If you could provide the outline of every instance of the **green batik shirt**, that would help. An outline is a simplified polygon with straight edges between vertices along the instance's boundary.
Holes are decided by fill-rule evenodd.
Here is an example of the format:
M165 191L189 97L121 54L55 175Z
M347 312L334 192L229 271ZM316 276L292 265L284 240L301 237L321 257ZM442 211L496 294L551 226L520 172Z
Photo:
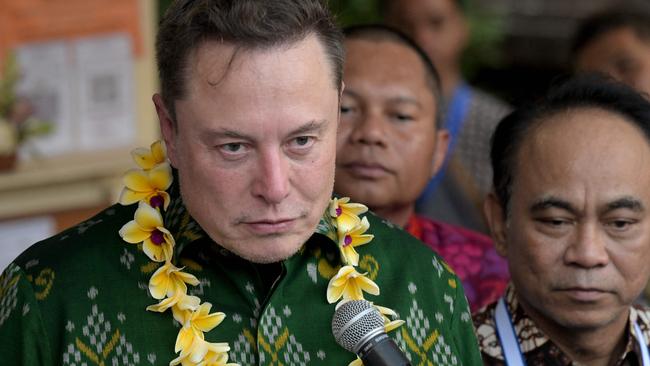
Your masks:
M115 205L86 221L55 236L34 245L16 259L0 276L0 365L166 365L175 358L174 345L180 327L169 310L164 313L149 312L144 308L159 301L149 296L148 279L161 264L150 261L137 245L124 242L118 234L119 229L133 218L137 205L125 206ZM189 288L188 293L213 304L212 311L224 312L227 316L223 323L204 335L208 342L230 342L229 361L243 365L348 365L356 356L336 344L330 328L335 305L326 303L327 283L341 265L338 245L325 234L328 225L325 219L300 251L283 262L272 265L260 265L245 261L215 244L188 214L174 184L170 190L172 202L165 214L165 225L177 239L173 261L200 280L200 284ZM380 286L380 296L366 295L366 299L395 310L406 323L390 334L414 365L477 365L481 363L469 310L460 281L445 263L424 245L400 229L368 212L369 230L375 237L371 243L358 248L360 256L359 268Z

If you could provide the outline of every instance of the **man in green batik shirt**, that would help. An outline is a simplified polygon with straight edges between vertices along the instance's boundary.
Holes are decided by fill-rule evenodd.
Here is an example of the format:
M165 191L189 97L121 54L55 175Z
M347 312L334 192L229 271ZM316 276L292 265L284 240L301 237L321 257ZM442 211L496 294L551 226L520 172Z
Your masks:
M176 313L147 311L145 307L159 303L150 290L150 278L162 265L146 258L157 244L162 248L173 236L173 263L198 281L187 289L187 298L196 296L227 316L220 325L204 333L206 342L229 342L228 362L243 365L347 365L357 357L336 344L330 328L335 307L326 296L329 282L343 264L344 257L331 227L330 198L332 194L343 55L341 36L320 0L254 0L220 1L196 0L174 2L161 22L156 45L162 92L153 97L173 174L173 184L147 202L159 208L165 226L154 229L144 245L128 244L123 234L125 225L133 219L138 205L114 205L93 218L31 247L7 268L0 279L0 353L3 365L166 365L176 358L175 344L181 330ZM460 281L436 254L401 230L367 212L372 242L358 248L358 269L381 288L379 296L366 295L367 300L394 310L405 323L390 334L414 365L475 365L481 362L467 304ZM225 359L208 360L204 365L225 365ZM169 206L164 209L161 201L169 193Z

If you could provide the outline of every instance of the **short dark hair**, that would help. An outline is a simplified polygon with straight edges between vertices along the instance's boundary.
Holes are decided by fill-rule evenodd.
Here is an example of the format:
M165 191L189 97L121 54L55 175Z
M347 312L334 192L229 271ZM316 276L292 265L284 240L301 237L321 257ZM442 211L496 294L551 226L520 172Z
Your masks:
M518 108L502 120L497 127L492 137L491 158L494 192L503 208L508 212L513 181L517 164L517 156L523 142L533 131L539 125L555 115L583 108L596 108L617 114L640 129L650 144L650 102L631 87L600 74L582 74L551 88L543 99L532 104Z
M362 25L357 25L344 28L343 32L346 40L358 39L376 42L381 41L388 41L403 45L415 52L424 66L426 81L432 93L436 107L437 114L435 123L438 124L439 118L441 111L441 98L442 94L439 74L433 63L425 51L410 38L402 32L392 27L380 24L364 24Z
M174 101L182 98L185 94L188 57L204 42L210 40L232 43L239 49L265 49L295 43L310 35L316 35L324 47L332 69L333 81L340 90L344 54L341 31L336 25L327 7L321 0L176 0L167 10L161 21L156 41L156 55L161 85L162 97L175 122Z
M624 6L620 5L615 8L608 8L600 11L584 19L579 25L573 39L570 50L571 60L575 60L579 52L583 50L586 46L597 38L609 32L623 28L630 28L640 39L650 39L650 8L647 4L643 5L639 3L628 3Z

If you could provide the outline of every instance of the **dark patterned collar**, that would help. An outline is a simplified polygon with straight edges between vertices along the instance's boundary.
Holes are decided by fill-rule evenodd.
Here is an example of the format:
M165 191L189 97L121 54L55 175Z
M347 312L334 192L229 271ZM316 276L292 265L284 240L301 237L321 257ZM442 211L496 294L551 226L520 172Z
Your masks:
M515 330L521 351L525 355L528 365L580 365L572 360L552 341L548 338L526 313L523 308L518 302L514 287L511 282L507 288L504 295L510 317ZM496 304L491 304L474 315L474 321L480 348L487 365L503 364L503 352L495 328L494 316ZM631 359L635 359L631 364L642 364L640 351L637 341L638 336L634 330L633 324L637 321L647 344L650 337L650 309L633 306L630 311L627 330L625 335L627 342L624 351L616 365L628 365Z

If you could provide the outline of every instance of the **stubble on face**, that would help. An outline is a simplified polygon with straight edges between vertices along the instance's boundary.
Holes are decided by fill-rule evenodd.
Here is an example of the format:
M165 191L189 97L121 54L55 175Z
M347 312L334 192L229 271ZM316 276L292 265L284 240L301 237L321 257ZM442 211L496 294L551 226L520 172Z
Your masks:
M321 44L314 35L295 44L260 50L239 50L231 60L233 46L215 42L207 42L199 48L189 63L195 69L188 79L188 96L177 102L178 132L167 137L172 160L179 171L181 194L190 214L216 243L243 258L258 263L278 262L294 254L313 233L329 202L333 185L336 125L338 113L338 89L332 81L331 67ZM304 148L295 139L307 140L312 148Z

